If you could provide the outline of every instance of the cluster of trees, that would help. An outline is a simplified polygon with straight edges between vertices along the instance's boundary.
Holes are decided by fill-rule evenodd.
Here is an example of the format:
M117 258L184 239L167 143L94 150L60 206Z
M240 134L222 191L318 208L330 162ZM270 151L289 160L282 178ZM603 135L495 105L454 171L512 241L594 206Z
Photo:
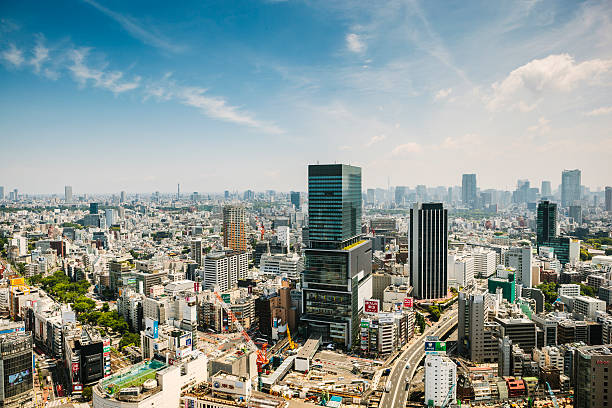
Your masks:
M130 253L134 260L148 260L152 258L154 254L150 253L141 253L134 250L130 250Z
M546 311L552 311L552 305L558 297L557 284L553 282L549 283L541 283L536 287L542 291L545 298L545 302L544 307Z
M71 227L77 229L81 229L85 228L81 225L76 223L64 222L66 223L61 224L61 227Z
M428 310L430 314L432 320L436 322L439 321L441 314L440 306L436 304L435 304L428 306Z
M416 323L419 327L420 328L420 332L423 333L426 325L424 316L421 313L417 312L416 313Z
M140 334L128 332L123 335L121 340L118 346L122 349L127 346L131 345L139 347L140 345Z
M106 329L123 335L129 331L128 325L124 318L115 311L109 311L106 303L100 311L95 309L88 312L83 312L79 313L78 318L79 321L102 327Z
M580 291L581 295L593 297L595 297L597 293L596 292L595 288L592 287L588 285L580 283Z
M594 248L597 249L601 249L602 245L608 246L612 246L612 238L608 237L599 237L597 238L588 239L587 238L586 243L590 245ZM606 248L605 250L605 254L608 255L612 255L612 248Z
M585 261L590 260L592 259L592 255L590 254L586 248L582 247L580 249L580 257L581 261Z
M76 299L84 298L84 296L88 291L90 284L86 279L82 279L76 282L71 282L68 276L62 271L56 271L53 275L45 277L42 275L36 275L29 278L29 284L34 285L41 286L45 291L53 296L57 300L63 303L75 303Z

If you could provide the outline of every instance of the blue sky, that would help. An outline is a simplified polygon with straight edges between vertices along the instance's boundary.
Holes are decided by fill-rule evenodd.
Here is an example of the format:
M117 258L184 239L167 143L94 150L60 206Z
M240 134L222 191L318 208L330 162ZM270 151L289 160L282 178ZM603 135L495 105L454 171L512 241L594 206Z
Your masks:
M460 185L461 173L476 171L481 188L514 188L517 179L527 178L537 185L544 179L558 185L563 168L582 168L582 182L594 190L612 183L612 3L608 1L450 1L446 2L404 1L195 1L167 2L99 0L47 2L7 1L0 3L0 185L25 192L62 193L64 184L72 185L74 192L173 191L179 181L183 191L305 189L307 163L349 162L363 167L364 187L395 185Z

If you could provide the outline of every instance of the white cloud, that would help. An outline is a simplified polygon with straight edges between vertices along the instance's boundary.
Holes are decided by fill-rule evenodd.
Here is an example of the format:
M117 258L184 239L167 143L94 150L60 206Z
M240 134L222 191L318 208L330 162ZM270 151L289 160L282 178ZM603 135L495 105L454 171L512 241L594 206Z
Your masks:
M109 9L92 0L82 0L86 3L92 6L118 23L132 36L146 44L174 53L179 53L184 51L185 47L171 42L159 34L154 32L150 26L149 29L145 29L138 21L130 17Z
M34 68L34 70L37 74L41 71L41 67L43 63L49 60L49 50L43 43L42 38L39 38L35 47L34 46L33 55L29 62Z
M595 84L601 81L603 75L612 72L612 60L596 59L588 60L577 64L572 56L566 54L557 54L541 59L535 59L511 72L505 79L492 85L493 95L488 99L487 108L494 111L506 108L518 108L531 106L523 99L530 99L537 98L547 91L569 92L582 84Z
M342 145L338 147L339 150L344 151L348 151L352 150L352 147L348 145Z
M607 115L612 113L612 106L609 106L605 107L601 107L593 110L584 114L587 116L598 116Z
M434 99L435 99L435 101L446 99L448 97L449 97L452 92L452 88L448 88L446 89L442 89L437 92Z
M259 129L267 133L279 134L284 132L274 124L257 120L248 113L240 111L238 108L230 105L222 98L206 95L206 89L195 87L184 87L178 91L176 95L179 101L185 105L194 107L199 109L205 114L210 117Z
M527 129L529 132L540 133L542 134L550 132L551 128L549 125L551 121L543 117L540 117L537 124L529 127Z
M9 49L2 52L1 57L6 61L14 66L18 68L24 63L24 59L22 50L18 49L14 44L10 44Z
M394 156L402 156L408 154L415 153L419 153L423 151L423 147L418 144L414 142L410 142L403 144L399 145L393 149L392 154Z
M106 89L114 93L120 93L133 90L139 87L140 77L136 77L131 81L123 80L123 73L120 71L105 71L102 69L97 69L87 66L86 59L89 53L89 49L84 48L75 49L70 52L69 57L72 63L68 68L72 73L76 81L83 86L87 85L91 81L95 87Z
M367 47L366 45L358 34L354 33L349 33L346 37L346 41L348 49L352 52L357 53L364 53Z
M376 135L371 138L365 145L366 147L370 147L377 143L378 143L386 139L386 135L382 134L383 135Z

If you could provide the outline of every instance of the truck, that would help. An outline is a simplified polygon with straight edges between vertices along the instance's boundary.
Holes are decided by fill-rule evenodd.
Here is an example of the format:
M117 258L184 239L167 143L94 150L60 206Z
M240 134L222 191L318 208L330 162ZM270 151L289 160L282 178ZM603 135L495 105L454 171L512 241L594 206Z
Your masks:
M387 380L385 387L385 392L390 392L391 388L391 380L389 380L391 379Z

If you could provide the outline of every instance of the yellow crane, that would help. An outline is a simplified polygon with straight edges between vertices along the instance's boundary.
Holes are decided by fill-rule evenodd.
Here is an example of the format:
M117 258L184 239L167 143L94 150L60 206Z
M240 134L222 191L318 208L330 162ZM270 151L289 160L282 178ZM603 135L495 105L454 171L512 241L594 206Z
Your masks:
M294 341L292 340L290 332L289 324L287 322L287 333L289 344L289 346L291 350L295 350L298 347Z

